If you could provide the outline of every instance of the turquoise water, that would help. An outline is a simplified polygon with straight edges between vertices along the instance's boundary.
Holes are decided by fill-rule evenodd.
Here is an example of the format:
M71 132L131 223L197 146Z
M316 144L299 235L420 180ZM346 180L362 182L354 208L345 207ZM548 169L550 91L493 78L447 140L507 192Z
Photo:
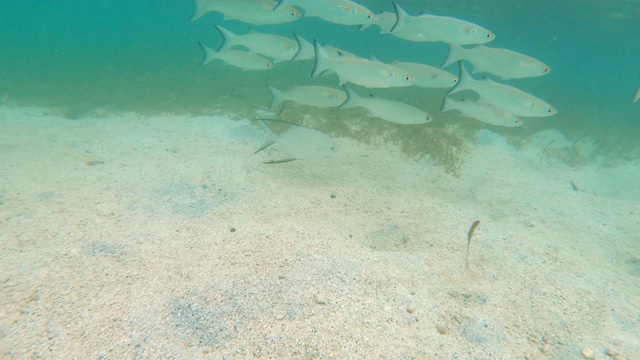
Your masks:
M199 66L203 54L197 43L201 41L215 48L222 41L212 25L223 23L220 13L210 13L196 22L189 23L193 7L191 1L8 1L0 3L0 76L0 93L4 104L19 106L34 105L58 109L71 118L79 118L97 109L108 112L127 111L202 114L219 108L244 115L255 105L268 105L269 99L266 84L285 87L310 82L311 62L278 64L270 73L241 71L217 62L206 67ZM606 150L622 156L638 157L637 139L640 134L640 104L630 105L631 96L638 84L640 49L635 39L640 18L640 4L636 1L569 1L450 1L400 1L409 14L417 14L423 11L456 17L477 23L494 32L497 37L489 46L508 48L537 58L552 66L551 74L542 77L510 80L509 84L522 88L552 103L560 112L553 118L531 120L526 128L506 132L517 138L547 128L558 128L574 140L590 134ZM441 43L415 43L380 34L375 26L359 33L356 27L326 23L318 19L309 18L293 23L271 26L253 26L235 21L225 22L225 26L236 32L252 30L290 35L294 31L309 40L313 39L366 56L373 55L384 61L400 60L426 63L439 66L446 56L446 46ZM438 105L444 91L416 89L408 102L424 106L438 118ZM374 11L394 11L390 1L360 1ZM322 79L314 83L333 84L330 80Z

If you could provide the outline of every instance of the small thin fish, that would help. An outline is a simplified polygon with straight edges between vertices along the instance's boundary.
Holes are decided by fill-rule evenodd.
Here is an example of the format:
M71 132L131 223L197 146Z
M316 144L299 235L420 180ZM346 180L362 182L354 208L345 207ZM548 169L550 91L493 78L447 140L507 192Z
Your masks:
M194 22L209 12L215 11L224 14L225 20L237 20L256 25L267 25L287 23L301 19L302 15L298 10L291 6L284 6L274 10L277 4L275 0L193 0L194 4L194 11L190 21Z
M303 9L305 17L317 17L329 22L344 25L355 25L372 24L376 19L376 15L371 11L362 5L350 0L280 0L275 8L278 9L283 6L295 6Z
M424 124L432 121L434 119L427 113L419 109L404 103L392 100L385 99L377 97L362 97L349 87L345 86L348 98L339 108L342 109L354 107L362 107L366 109L371 116L377 117L390 122L401 124Z
M468 72L461 61L459 61L460 75L460 79L458 83L449 93L450 94L466 90L470 90L476 92L479 96L479 102L488 103L505 110L517 116L536 117L543 117L555 115L557 111L555 108L546 102L532 95L514 87L496 82L489 79L481 80L474 79Z
M540 76L548 74L551 70L549 66L542 62L529 56L507 49L493 48L482 45L479 45L470 49L466 49L458 45L450 44L448 56L441 67L443 68L460 60L468 60L473 66L473 73L486 72L497 76L504 80L515 78L524 78Z
M255 151L256 154L274 144L278 144L287 156L285 158L266 162L271 164L288 162L298 160L314 160L332 157L337 149L337 145L330 136L320 131L297 124L280 120L266 119L256 119L265 132L268 139L262 146ZM276 122L288 125L290 128L277 135L266 123L268 122Z
M218 52L201 43L199 43L205 53L203 60L201 65L205 65L213 61L218 59L230 65L246 70L268 70L273 68L273 63L267 59L259 55L237 50L230 49Z
M299 49L296 55L291 59L295 61L306 60L310 60L315 59L315 51L314 44L295 33L294 32L294 36L297 40ZM327 55L334 58L344 56L349 56L354 58L358 58L358 56L350 52L327 45L323 45L322 47Z
M312 76L316 76L327 70L332 70L339 76L340 86L348 82L370 88L383 88L412 86L415 82L415 77L407 72L397 67L372 60L346 55L335 57L330 56L317 41L315 44L315 62Z
M291 60L299 50L299 46L297 41L283 36L264 33L252 32L245 34L236 34L218 25L214 25L223 38L223 42L217 51L222 51L239 46L247 48L252 53L260 54L272 59L276 62L286 60Z
M345 92L341 90L329 87L321 86L296 86L288 90L283 91L271 86L267 86L272 96L271 108L273 109L281 103L287 101L292 101L297 104L300 104L314 106L319 108L336 107L343 103L348 98Z
M522 126L523 124L522 120L516 116L504 110L489 104L471 101L457 101L447 97L444 100L441 111L444 112L452 110L457 110L461 112L463 116L473 118L475 119L491 125L507 127L515 127Z
M390 33L395 36L406 40L424 42L429 42L438 41L453 44L467 45L472 44L481 44L495 40L495 35L490 31L478 25L456 18L426 14L415 16L410 15L396 3L394 1L394 5L396 12L397 20Z
M473 235L480 222L479 220L476 220L471 226L468 232L468 241L466 254L466 258L465 267L468 273L469 271L470 273L470 263L469 259L470 251L470 246Z
M405 70L413 75L416 79L415 86L426 88L450 88L454 86L458 83L458 77L453 74L438 68L429 65L416 63L410 63L396 61L390 64L392 65Z

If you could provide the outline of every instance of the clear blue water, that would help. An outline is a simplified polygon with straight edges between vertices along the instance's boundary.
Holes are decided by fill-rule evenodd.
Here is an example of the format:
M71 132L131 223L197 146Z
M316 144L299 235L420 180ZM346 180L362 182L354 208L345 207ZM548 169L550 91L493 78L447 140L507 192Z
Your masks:
M210 13L196 22L188 23L194 6L190 0L86 1L58 0L8 0L0 2L0 92L5 103L21 106L34 105L61 109L70 117L80 117L96 108L113 111L204 113L219 107L242 114L254 106L268 104L269 96L264 85L275 84L283 87L309 82L310 63L280 63L270 73L240 71L217 62L206 67L199 67L202 54L197 42L201 41L215 48L222 41L212 25L222 23L221 14ZM637 153L640 124L640 104L630 104L631 96L638 85L640 68L640 47L637 42L640 7L639 1L522 1L500 0L484 1L400 1L409 13L416 14L423 11L457 17L477 23L493 31L498 36L491 46L509 48L540 59L552 67L550 75L537 78L513 80L509 83L531 92L555 105L560 112L552 118L538 120L519 132L508 132L514 136L525 136L544 128L558 128L574 139L591 134L604 148L621 155ZM385 61L398 59L439 65L446 56L446 45L439 43L415 43L380 34L375 26L358 33L357 28L326 23L318 19L308 18L294 23L272 26L252 26L232 20L224 25L235 31L254 30L288 35L295 32L310 40L315 39L365 56L373 55ZM415 90L410 101L435 113L443 92ZM360 1L376 12L393 10L391 1Z

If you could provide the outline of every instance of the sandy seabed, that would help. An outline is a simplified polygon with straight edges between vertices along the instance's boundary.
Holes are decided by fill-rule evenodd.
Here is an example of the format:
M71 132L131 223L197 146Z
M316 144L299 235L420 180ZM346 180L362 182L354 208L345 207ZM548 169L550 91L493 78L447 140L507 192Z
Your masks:
M0 116L0 352L2 358L100 359L295 358L385 359L579 359L590 351L596 359L640 359L640 163L629 163L605 168L592 166L576 169L539 153L549 138L532 139L523 149L514 149L498 135L483 130L457 178L424 159L410 159L395 149L360 144L350 139L338 139L339 151L333 159L268 165L261 162L278 157L277 148L253 155L265 136L246 120L234 121L221 117L141 117L131 114L95 119L65 120L36 109L1 109ZM468 230L474 220L481 220L470 247L471 276L464 269Z

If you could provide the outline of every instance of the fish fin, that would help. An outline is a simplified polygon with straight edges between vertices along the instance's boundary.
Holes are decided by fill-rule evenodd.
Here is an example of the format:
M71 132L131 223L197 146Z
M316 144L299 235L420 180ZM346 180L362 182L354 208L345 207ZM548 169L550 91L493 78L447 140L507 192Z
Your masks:
M272 99L270 107L272 109L276 107L279 104L283 102L282 95L282 91L277 89L276 88L269 85L267 85L269 92L271 93Z
M347 97L345 101L336 108L340 109L344 109L349 108L356 107L360 106L359 101L361 98L353 89L345 85L343 87L347 95Z
M396 22L389 32L392 33L395 31L402 29L405 25L406 18L410 16L410 15L395 2L393 2L393 4L396 14Z
M266 134L268 138L266 142L254 153L256 153L268 147L274 143L277 142L278 138L276 134L271 130L268 125L264 122L270 119L265 119L259 118L261 119L256 119L258 123Z
M255 154L269 147L275 143L275 141L269 140L265 141L254 153Z
M207 5L208 4L207 0L193 0L194 6L194 10L191 17L190 22L193 22L197 20L203 16L211 10Z
M254 115L256 119L274 119L280 115L283 111L284 110L284 106L277 111L272 110L274 109L268 109L261 107L256 107L255 112L254 110Z
M473 82L476 81L469 73L466 69L462 61L458 61L459 65L459 76L457 84L448 92L448 95L456 93L462 91L466 90L470 90L474 91L473 86Z
M298 160L299 159L293 158L283 158L285 159L276 160L272 160L264 162L262 163L267 164L277 164L290 162Z
M226 29L218 25L214 25L214 26L219 32L223 40L217 51L219 52L233 47L234 45L235 47L235 42L238 35L237 35Z
M218 58L218 53L214 50L200 42L198 44L200 45L204 52L204 57L201 63L201 66L205 65L214 60Z
M447 58L445 60L441 66L441 68L444 68L462 59L465 49L459 45L455 44L449 44L448 49L449 49Z
M329 58L324 49L318 41L314 41L315 57L315 61L313 70L311 75L312 77L316 76L320 74L329 68L326 62Z
M298 43L298 50L291 60L294 61L298 60L302 60L303 59L299 59L300 54L302 54L306 52L305 50L310 47L313 48L314 45L312 44L308 41L300 36L296 33L293 33L294 37Z
M285 6L289 5L290 1L291 0L279 0L277 4L276 4L272 10L273 11L275 11L280 8L284 6Z
M454 100L450 99L452 98L445 97L443 100L443 102L440 110L441 112L445 112L451 110L453 110L453 107L452 107Z
M367 28L373 24L371 23L365 23L367 24L362 24L359 26L358 31L362 31L366 29Z

